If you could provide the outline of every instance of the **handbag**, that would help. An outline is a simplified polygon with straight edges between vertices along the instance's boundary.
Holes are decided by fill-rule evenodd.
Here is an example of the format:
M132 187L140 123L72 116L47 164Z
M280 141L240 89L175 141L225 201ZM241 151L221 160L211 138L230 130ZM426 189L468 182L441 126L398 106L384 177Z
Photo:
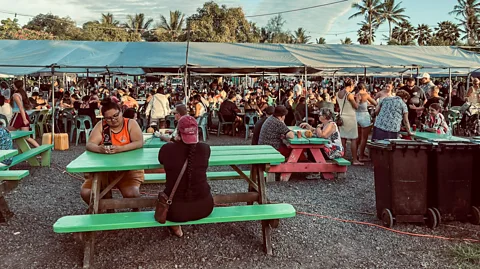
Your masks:
M343 119L342 119L341 115L342 115L344 110L345 104L348 100L348 98L347 98L350 93L346 94L348 95L345 95L344 103L342 107L342 109L335 122L338 127L340 127L344 125Z
M158 194L158 199L157 197L155 212L154 217L156 221L162 224L166 223L167 214L169 209L169 207L172 203L173 198L175 193L184 174L187 167L188 162L188 158L184 164L180 173L170 194L170 196L167 196L163 191Z

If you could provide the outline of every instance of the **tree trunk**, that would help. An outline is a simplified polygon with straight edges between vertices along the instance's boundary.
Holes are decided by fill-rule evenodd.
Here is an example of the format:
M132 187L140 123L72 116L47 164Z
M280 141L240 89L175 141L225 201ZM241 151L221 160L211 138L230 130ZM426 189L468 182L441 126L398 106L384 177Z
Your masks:
M369 41L369 45L372 45L373 41L372 38L373 40L372 36L373 38L373 27L372 22L371 13L369 13L369 26L370 30Z
M389 19L388 23L389 21L389 41L392 41L392 29L391 22Z

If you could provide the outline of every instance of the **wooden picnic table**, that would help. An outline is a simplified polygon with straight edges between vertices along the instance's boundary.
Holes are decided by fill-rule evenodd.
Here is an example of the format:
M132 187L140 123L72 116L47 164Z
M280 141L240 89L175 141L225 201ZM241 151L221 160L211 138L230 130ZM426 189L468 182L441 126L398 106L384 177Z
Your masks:
M0 162L5 160L6 159L13 157L18 154L18 151L16 150L0 150Z
M464 142L468 142L471 140L464 138L459 137L443 134L439 134L428 132L421 132L415 131L417 132L413 132L413 138L420 140L437 141L435 142L442 141L451 141ZM405 132L401 132L401 134L406 136L409 135Z
M33 133L33 131L14 131L10 132L13 142L15 142L20 153L24 153L29 151L32 149L27 141L27 140ZM33 166L40 166L40 163L36 158L32 158L27 160L30 165Z
M281 173L280 180L283 181L288 181L293 173L304 173L308 172L315 173L321 173L325 179L334 179L334 173L337 173L337 177L344 177L347 170L347 166L351 164L342 158L332 162L327 162L321 151L329 142L327 139L311 137L313 138L298 138L296 132L300 131L304 132L305 130L296 126L289 126L290 130L295 131L295 137L292 139L286 139L285 141L288 147L292 150L286 162L275 166L271 166L269 172L274 173ZM301 157L307 152L310 152L316 162L299 162Z
M27 140L33 133L33 131L13 131L10 132L12 140L17 146L18 152L19 154L14 156L14 160L11 165L12 166L16 164L21 162L26 161L32 166L50 166L51 158L51 150L54 146L49 144L38 146L40 147L35 148L31 148L31 147ZM41 154L41 162L36 157ZM9 167L2 167L1 169L5 169Z
M92 188L88 213L97 214L101 211L110 209L155 207L156 197L129 198L111 199L111 189L117 184L121 176L108 185L108 172L148 169L158 169L163 167L158 161L159 148L143 148L132 151L109 155L90 152L84 152L67 166L66 170L71 173L93 173ZM266 165L284 162L284 157L271 146L211 146L212 153L209 162L209 166L231 166L249 185L247 192L221 195L214 196L216 204L229 204L243 202L264 204L268 203L264 173ZM262 232L267 253L272 254L270 239L271 227L262 222ZM90 233L87 239L84 256L85 261L90 260L94 243L94 233ZM246 176L237 165L252 165L250 177Z

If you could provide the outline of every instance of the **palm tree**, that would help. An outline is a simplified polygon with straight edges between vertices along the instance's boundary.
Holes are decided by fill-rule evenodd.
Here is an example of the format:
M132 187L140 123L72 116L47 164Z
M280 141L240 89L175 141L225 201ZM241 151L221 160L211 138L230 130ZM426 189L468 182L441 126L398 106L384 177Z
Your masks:
M155 27L162 29L167 32L175 36L177 34L182 30L184 24L184 20L185 14L182 14L182 12L178 10L174 11L170 11L170 15L169 22L162 14L160 17L160 23Z
M99 22L100 24L104 24L113 26L117 26L121 23L117 20L114 20L113 14L109 13L105 14L102 13L102 17L100 21Z
M320 37L316 39L316 44L326 44L326 39L322 37Z
M406 21L404 21L394 28L392 32L392 40L395 40L397 44L402 45L413 45L414 43L413 41L415 37L415 29L411 24L410 22Z
M356 33L358 33L358 37L357 41L362 45L365 45L373 43L375 39L375 33L370 31L375 27L370 26L367 22L364 22L358 25L361 25L361 29ZM370 34L373 33L372 35Z
M308 36L305 29L301 27L294 31L294 35L295 43L301 44L305 44L309 43L311 36Z
M445 41L446 42L450 45L455 45L459 39L460 37L460 31L459 26L449 21L445 21L443 22L438 23L438 27L435 28L436 32L435 37Z
M480 34L478 30L479 25L480 1L478 0L458 0L458 4L454 6L454 9L448 14L452 14L456 16L460 16L464 19L459 19L464 28L463 32L467 34L465 37L472 46L478 39L478 35Z
M432 32L431 28L427 25L425 24L421 24L416 28L416 32L414 38L416 39L419 46L423 46L428 45L428 44L432 37Z
M392 38L392 24L396 24L397 26L400 22L404 21L409 18L408 16L401 14L405 12L405 8L401 8L400 6L403 2L395 3L395 0L385 0L385 1L380 11L380 17L382 21L387 21L389 25L389 40L393 39Z
M376 21L377 25L381 20L380 15L383 5L379 0L363 0L359 3L353 3L351 7L359 11L348 18L350 19L355 18L360 16L364 16L367 20L367 24L369 27L369 31L368 38L369 36L368 44L372 44L374 40L373 41L374 35L374 31L373 29ZM363 26L366 24L362 24L362 28Z
M347 37L343 40L344 39L340 40L341 42L341 44L348 45L354 44L353 43L351 39L352 38Z
M146 32L153 22L153 19L149 18L150 19L146 19L144 14L140 12L140 14L131 15L127 15L127 21L124 26L129 32L133 32L135 34L139 34L141 35Z

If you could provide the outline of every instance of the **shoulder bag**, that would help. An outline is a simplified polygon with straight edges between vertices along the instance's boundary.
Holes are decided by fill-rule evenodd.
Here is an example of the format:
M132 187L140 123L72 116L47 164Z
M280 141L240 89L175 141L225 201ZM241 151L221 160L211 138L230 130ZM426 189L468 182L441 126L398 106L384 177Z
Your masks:
M343 119L342 119L341 115L342 115L344 110L345 104L348 100L348 97L350 93L347 93L344 97L344 105L343 103L342 108L340 113L341 114L337 116L339 117L337 117L335 122L338 127L340 127L344 125Z
M172 203L173 198L181 180L184 174L187 167L188 162L188 158L184 164L180 173L170 194L170 196L167 196L163 191L158 194L158 199L157 197L155 212L154 217L156 221L162 224L166 223L167 215L169 208L169 207Z

